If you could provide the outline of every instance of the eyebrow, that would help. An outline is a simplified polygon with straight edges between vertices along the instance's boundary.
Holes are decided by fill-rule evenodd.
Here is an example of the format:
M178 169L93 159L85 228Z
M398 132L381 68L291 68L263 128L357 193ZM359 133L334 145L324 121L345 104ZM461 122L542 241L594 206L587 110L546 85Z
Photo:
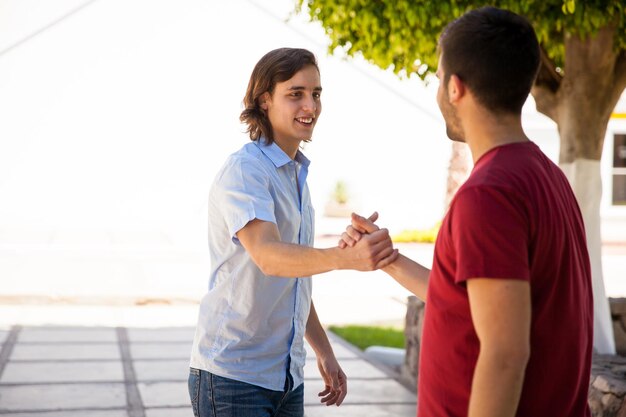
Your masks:
M288 88L289 91L298 90L305 90L307 89L303 86L293 86ZM320 86L313 88L314 91L322 91L322 87Z

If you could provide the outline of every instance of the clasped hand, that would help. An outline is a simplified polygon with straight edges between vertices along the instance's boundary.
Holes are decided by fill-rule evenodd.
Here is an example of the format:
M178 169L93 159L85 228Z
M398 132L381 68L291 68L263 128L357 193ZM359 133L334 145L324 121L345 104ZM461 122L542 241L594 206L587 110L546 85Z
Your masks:
M361 264L354 268L360 270L373 270L383 268L392 263L398 258L399 254L398 249L394 249L392 242L387 229L381 229L374 223L378 218L378 213L374 212L369 218L365 218L352 212L351 221L351 225L347 226L346 231L342 233L341 238L338 243L339 248L357 250L360 248L370 252L365 252L367 256L363 257Z

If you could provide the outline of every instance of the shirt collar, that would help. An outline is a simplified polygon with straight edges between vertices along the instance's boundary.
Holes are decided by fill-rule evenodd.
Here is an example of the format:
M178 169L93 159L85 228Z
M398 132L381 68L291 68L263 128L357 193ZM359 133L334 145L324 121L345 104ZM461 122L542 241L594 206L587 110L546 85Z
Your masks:
M254 142L260 149L272 162L278 169L292 161L290 157L274 142L267 144L267 141L263 136ZM298 150L295 157L295 161L301 164L306 168L310 165L310 160L299 150Z

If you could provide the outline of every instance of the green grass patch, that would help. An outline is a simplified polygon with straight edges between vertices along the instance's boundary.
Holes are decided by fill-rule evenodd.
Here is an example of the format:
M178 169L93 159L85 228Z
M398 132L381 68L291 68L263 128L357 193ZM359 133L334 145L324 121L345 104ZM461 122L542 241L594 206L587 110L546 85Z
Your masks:
M358 347L362 350L370 346L381 346L401 348L405 348L404 330L388 327L362 326L352 325L347 326L332 326L328 329L350 343Z

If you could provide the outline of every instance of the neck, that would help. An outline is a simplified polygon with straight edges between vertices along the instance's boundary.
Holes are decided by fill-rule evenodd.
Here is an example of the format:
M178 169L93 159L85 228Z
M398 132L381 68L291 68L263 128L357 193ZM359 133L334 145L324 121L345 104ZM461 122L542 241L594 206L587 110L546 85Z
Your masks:
M274 142L293 160L295 160L296 155L299 148L300 142L295 143L275 137Z
M487 152L496 147L508 144L529 141L521 125L521 115L495 115L484 111L472 118L468 118L468 123L464 125L465 140L471 151L474 163Z

